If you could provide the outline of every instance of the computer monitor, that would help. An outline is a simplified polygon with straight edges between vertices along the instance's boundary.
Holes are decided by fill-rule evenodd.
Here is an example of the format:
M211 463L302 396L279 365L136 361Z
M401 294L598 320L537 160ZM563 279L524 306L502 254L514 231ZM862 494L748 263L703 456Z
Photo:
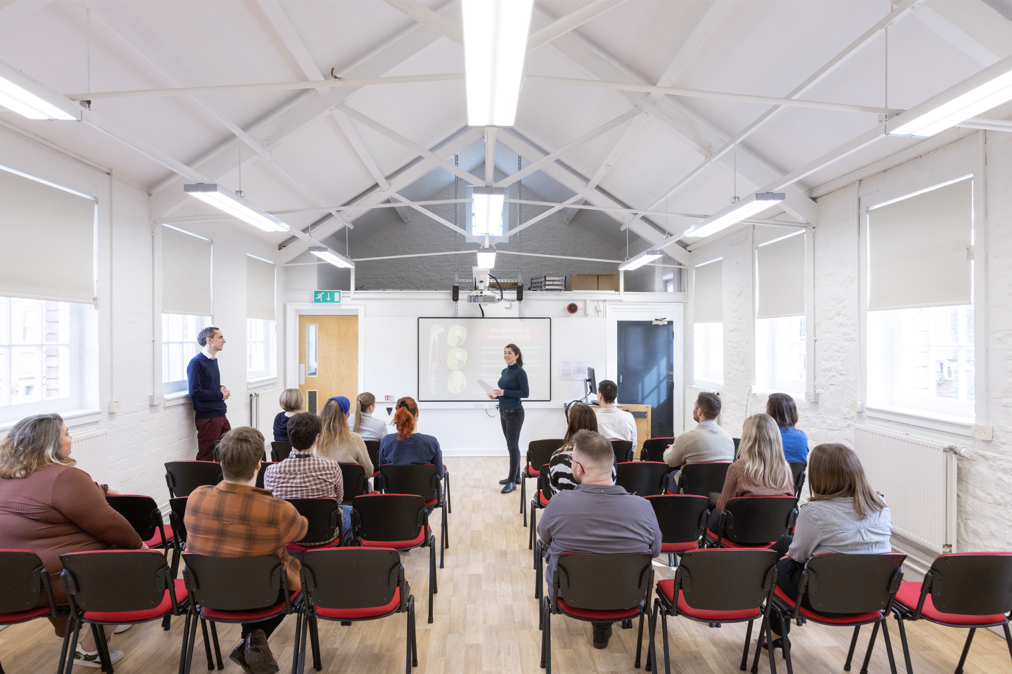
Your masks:
M597 392L597 382L594 368L588 366L586 376L586 382L588 387L587 396L596 396Z

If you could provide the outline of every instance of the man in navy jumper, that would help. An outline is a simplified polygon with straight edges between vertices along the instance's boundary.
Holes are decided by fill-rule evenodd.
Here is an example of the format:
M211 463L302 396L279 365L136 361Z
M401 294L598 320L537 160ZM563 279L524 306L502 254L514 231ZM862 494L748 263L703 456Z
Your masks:
M215 327L207 327L200 332L197 339L202 349L189 363L187 369L190 396L194 406L198 446L197 460L213 461L213 447L223 435L231 429L230 425L226 417L227 407L225 402L230 396L229 390L221 384L218 363L216 356L223 348L226 342L220 330Z

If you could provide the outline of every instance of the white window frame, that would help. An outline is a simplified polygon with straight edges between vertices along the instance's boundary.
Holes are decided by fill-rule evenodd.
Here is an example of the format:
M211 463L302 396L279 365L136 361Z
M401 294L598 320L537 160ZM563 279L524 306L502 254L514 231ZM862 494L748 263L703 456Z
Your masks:
M189 336L184 335L184 339L179 341L164 340L164 322L168 316L185 316L181 314L161 313L162 328L159 332L159 346L161 350L160 374L162 391L162 395L168 398L188 396L188 380L185 376L182 380L166 380L164 376L164 369L167 367L166 363L167 357L166 351L173 344L193 344L199 353L201 348L197 342L197 333ZM192 315L186 317L199 319L206 318L208 322L208 326L213 325L213 318L209 316L198 316ZM166 385L170 385L172 390L166 390Z
M247 385L260 385L277 379L277 322L273 320L247 318L246 335ZM264 350L264 363L268 366L261 370L249 370L249 350L252 345L258 343L263 344ZM250 321L263 322L264 340L250 340ZM273 368L269 367L273 360Z

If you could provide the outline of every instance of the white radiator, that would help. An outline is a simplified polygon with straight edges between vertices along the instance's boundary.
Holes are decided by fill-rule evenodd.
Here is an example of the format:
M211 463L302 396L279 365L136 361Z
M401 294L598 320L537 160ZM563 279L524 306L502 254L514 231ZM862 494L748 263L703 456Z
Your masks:
M855 449L861 461L872 488L884 495L891 512L895 533L938 554L956 551L957 463L952 448L940 442L865 426L856 426Z
M100 484L108 483L108 445L107 440L108 434L105 430L81 436L74 436L72 442L71 456L77 463L77 467L90 474L93 480Z

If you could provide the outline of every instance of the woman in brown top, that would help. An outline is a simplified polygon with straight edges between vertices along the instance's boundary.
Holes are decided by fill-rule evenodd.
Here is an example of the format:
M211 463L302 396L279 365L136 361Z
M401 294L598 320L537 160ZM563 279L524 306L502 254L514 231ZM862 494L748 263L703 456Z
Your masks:
M146 547L131 525L106 503L104 490L95 483L87 473L74 467L75 461L70 457L72 439L59 414L31 416L18 422L0 445L0 548L30 550L40 557L49 574L56 605L68 605L68 600L60 576L63 571L60 554L110 549L141 549ZM96 645L90 630L85 630L75 655L75 664L98 667ZM62 637L66 627L66 619L51 619L58 636ZM111 651L113 662L123 655L120 651ZM42 596L39 606L48 605L48 599ZM107 640L114 628L110 625L106 630Z

